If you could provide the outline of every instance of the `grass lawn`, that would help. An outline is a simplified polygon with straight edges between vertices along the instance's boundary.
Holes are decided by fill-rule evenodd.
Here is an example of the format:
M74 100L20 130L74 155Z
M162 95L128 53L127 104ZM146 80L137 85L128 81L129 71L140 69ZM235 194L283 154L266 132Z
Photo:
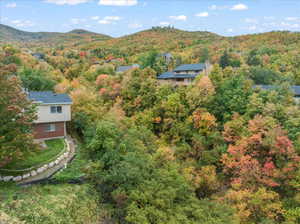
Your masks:
M48 162L53 158L54 158L64 150L64 139L54 139L50 140L46 140L45 142L47 146L48 147L37 152L29 153L31 154L26 155L26 157L21 159L22 160L17 160L13 161L5 166L6 167L2 167L3 169L16 170L20 170L38 166ZM22 172L16 172L4 171L0 170L0 173L5 175L9 175L22 174Z
M22 187L6 183L0 183L0 223L5 224L85 224L102 223L100 219L103 210L97 203L99 199L97 192L89 184L77 185L72 184L44 185L35 185L26 187Z

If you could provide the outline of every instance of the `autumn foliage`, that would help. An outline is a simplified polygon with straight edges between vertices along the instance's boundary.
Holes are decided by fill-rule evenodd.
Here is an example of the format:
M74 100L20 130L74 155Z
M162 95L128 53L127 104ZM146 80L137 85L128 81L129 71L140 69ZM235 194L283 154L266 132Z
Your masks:
M294 178L296 169L298 170L300 158L295 151L293 144L286 135L282 128L275 124L273 124L270 118L257 115L254 119L248 122L248 133L244 136L240 136L240 139L234 136L229 138L228 133L224 133L229 140L234 139L237 139L228 146L228 153L223 155L222 161L224 165L224 171L231 175L231 184L252 189L255 189L260 186L269 188L282 187L288 185L289 181Z

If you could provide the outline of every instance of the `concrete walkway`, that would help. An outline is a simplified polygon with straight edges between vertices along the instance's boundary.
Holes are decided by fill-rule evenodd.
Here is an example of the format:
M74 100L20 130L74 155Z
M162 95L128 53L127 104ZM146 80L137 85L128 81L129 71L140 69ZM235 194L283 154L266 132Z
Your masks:
M76 146L73 139L69 136L67 136L66 141L69 145L70 149L70 152L67 158L63 159L60 163L56 165L51 168L49 168L43 172L35 176L27 178L16 183L19 185L24 185L39 181L44 180L51 177L52 176L57 172L62 169L67 167L67 164L75 157L76 147Z

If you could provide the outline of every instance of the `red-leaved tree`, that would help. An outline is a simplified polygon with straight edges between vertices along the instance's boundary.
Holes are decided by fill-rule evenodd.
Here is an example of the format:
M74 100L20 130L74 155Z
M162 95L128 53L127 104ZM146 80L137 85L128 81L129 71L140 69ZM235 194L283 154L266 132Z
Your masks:
M249 121L247 131L242 132L241 136L233 136L229 137L229 135L237 132L228 132L235 127L227 127L234 123L229 123L225 125L225 130L224 135L231 143L228 148L228 153L223 155L222 160L224 166L224 170L231 178L233 184L245 188L251 189L259 187L267 187L272 188L274 187L287 186L289 182L294 176L296 171L299 166L299 157L295 151L292 143L286 135L286 133L276 124L272 118L264 117L257 115L254 119Z

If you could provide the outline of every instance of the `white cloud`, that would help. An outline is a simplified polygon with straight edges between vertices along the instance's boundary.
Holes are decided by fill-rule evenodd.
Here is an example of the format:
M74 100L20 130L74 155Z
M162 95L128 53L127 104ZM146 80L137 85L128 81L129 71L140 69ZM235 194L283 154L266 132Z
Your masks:
M296 17L286 17L285 20L290 21L297 21L299 19Z
M300 24L291 24L291 26L289 27L294 28L300 28Z
M252 23L257 24L258 22L258 20L253 18L246 18L245 21L247 23Z
M293 29L300 28L300 24L295 24L294 22L294 24L283 22L281 22L280 25L287 28Z
M18 5L14 2L6 4L6 7L9 8L14 8Z
M208 8L211 10L217 10L218 7L216 5L212 5Z
M63 25L62 23L62 27L65 27L70 28L71 27L70 24L68 24L64 23Z
M98 23L103 24L110 24L114 22L114 21L118 21L121 20L121 17L117 16L107 16L102 19L98 21Z
M142 28L143 26L143 25L137 22L133 23L132 23L128 25L129 28L134 29Z
M264 16L264 19L267 20L274 20L276 18L273 16Z
M109 24L113 22L111 21L106 20L102 19L104 20L99 20L98 23L101 24Z
M16 24L21 23L21 21L19 20L14 20L12 21L11 22L11 23Z
M278 27L278 24L274 22L266 22L261 24L263 25L261 26L268 27Z
M257 29L257 27L255 25L253 26L248 27L249 30L253 31Z
M187 18L188 17L184 15L180 15L178 16L170 16L169 18L174 20L178 20L185 21Z
M99 20L101 18L98 16L93 16L89 18L92 20Z
M14 20L10 22L15 25L17 27L31 27L36 25L31 21L29 20Z
M222 6L212 5L208 7L210 10L222 10L230 8L229 6Z
M244 4L240 3L241 4L237 4L232 7L231 10L247 10L248 8L248 6Z
M113 6L133 6L139 3L138 2L137 0L100 0L98 4L100 5Z
M86 3L90 1L91 0L45 0L45 2L50 3L56 4L59 5L75 5L83 3Z
M208 17L209 15L209 13L207 12L202 12L197 14L194 16L201 17Z
M226 30L228 31L226 32L232 33L234 31L232 30L234 29L230 28Z
M86 21L86 19L74 18L72 18L71 21L72 24L78 24L82 23Z
M121 19L121 17L117 16L108 16L104 17L104 20L113 21L117 21Z
M171 24L168 22L163 22L165 21L161 22L158 24L161 26L169 26Z

